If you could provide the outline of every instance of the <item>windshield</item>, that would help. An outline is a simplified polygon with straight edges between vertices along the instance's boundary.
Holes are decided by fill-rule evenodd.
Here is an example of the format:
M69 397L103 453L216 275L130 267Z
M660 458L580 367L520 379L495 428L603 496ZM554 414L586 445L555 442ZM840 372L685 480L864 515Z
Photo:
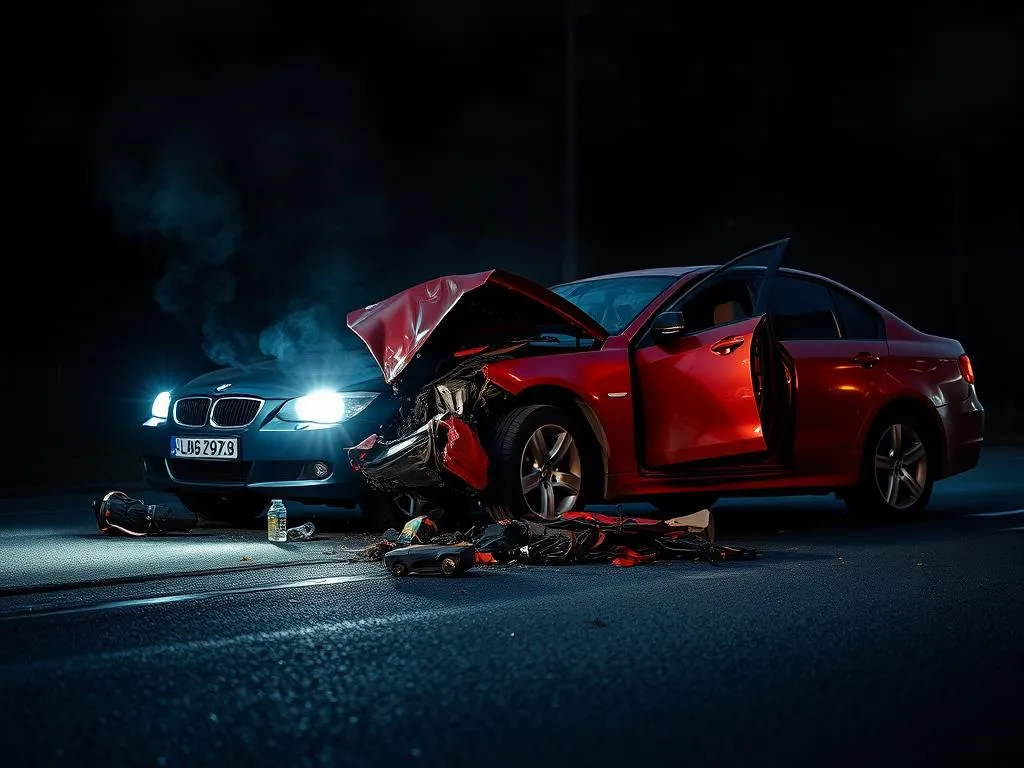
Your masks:
M555 286L551 290L591 316L613 335L621 333L640 313L646 306L678 278L670 275L635 275L588 280Z

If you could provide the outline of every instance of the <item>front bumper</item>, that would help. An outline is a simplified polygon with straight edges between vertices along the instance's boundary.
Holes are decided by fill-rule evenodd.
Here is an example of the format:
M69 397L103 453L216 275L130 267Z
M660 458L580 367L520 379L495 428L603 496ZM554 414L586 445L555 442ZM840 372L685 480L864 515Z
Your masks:
M387 415L379 407L370 413L372 406L357 417L337 425L300 425L265 417L277 408L269 401L252 424L243 428L185 427L166 419L154 424L152 420L139 428L144 474L148 485L157 490L228 495L239 493L259 493L269 497L353 507L363 495L365 486L362 477L352 470L346 450L377 430L381 422L373 417ZM238 437L239 443L239 460L174 458L170 454L170 444L173 437ZM331 472L322 478L316 475L316 463L326 464Z

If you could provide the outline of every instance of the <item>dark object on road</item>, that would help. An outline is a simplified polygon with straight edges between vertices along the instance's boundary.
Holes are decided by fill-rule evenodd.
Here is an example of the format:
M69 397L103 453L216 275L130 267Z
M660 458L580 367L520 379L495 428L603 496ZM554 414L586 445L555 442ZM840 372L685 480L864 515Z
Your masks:
M169 533L186 533L200 524L196 514L164 505L148 504L141 500L132 498L120 491L110 491L100 500L95 500L91 503L100 532L110 535L126 535L138 537L150 535L161 535Z
M362 555L366 558L373 561L379 561L383 559L386 553L393 549L412 545L465 543L466 539L459 538L457 541L449 536L447 538L439 536L436 523L424 514L407 522L401 531L390 527L379 541L362 550Z
M458 576L464 573L476 563L476 550L471 544L451 545L429 545L417 544L393 548L384 555L384 563L388 570L396 577L411 575L431 575Z

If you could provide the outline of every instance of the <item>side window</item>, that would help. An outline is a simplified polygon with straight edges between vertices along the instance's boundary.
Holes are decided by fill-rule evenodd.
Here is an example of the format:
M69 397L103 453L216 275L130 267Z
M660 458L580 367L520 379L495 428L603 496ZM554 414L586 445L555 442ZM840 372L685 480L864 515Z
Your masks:
M831 294L838 310L845 338L856 340L885 340L885 330L884 321L873 309L844 291L832 289Z
M805 279L779 275L771 289L771 310L776 338L780 340L828 340L841 338L830 291L824 284Z
M716 279L712 278L712 282L698 288L672 309L683 311L686 334L696 333L717 326L736 322L751 317L753 310L753 300L748 278L733 276Z

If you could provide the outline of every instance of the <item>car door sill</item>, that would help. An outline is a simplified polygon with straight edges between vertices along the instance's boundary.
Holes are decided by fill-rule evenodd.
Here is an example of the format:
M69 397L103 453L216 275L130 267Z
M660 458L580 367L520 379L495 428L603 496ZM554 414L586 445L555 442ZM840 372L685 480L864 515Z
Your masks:
M705 482L709 479L750 479L771 478L783 476L790 474L790 468L780 465L761 465L757 466L712 466L690 467L667 471L642 468L640 474L646 477L670 478L674 480L689 480Z

